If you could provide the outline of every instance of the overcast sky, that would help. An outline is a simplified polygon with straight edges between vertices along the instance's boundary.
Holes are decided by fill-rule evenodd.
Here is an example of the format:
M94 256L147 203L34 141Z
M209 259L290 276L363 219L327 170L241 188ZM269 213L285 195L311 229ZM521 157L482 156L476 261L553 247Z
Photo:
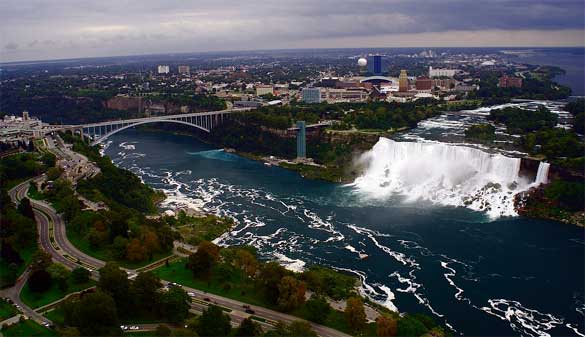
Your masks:
M401 47L478 46L581 46L585 44L584 0L296 0L292 1L214 0L0 0L0 61L10 61L162 53L228 50L341 47Z

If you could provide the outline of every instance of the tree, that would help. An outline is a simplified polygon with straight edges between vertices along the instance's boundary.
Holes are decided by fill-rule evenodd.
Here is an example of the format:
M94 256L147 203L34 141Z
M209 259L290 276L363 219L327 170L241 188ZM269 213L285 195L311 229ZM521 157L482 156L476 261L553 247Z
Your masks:
M159 324L156 329L155 331L155 335L159 337L166 337L171 336L171 330L168 326L163 324Z
M22 257L20 255L13 247L10 243L6 241L2 241L0 245L0 259L8 264L13 264L20 265L23 261Z
M92 249L98 249L106 241L107 237L107 233L96 230L96 228L91 228L88 234L87 235L87 239Z
M30 267L32 271L44 270L49 266L50 266L52 262L52 258L51 255L43 250L40 249L36 251L35 252L32 257L32 261Z
M114 256L118 259L122 259L126 257L127 253L128 241L129 240L121 236L116 236L111 247L112 247L112 251Z
M420 336L427 332L427 329L424 324L412 316L411 315L407 315L398 321L397 332L397 336Z
M331 307L327 301L321 296L314 295L306 302L305 307L307 312L307 316L306 318L312 321L320 324L324 322L331 311Z
M219 247L212 243L207 241L202 241L199 245L197 251L189 256L189 259L187 264L187 268L193 271L195 276L201 275L207 278L210 275L211 269L219 257Z
M99 270L100 277L98 283L98 288L107 293L114 299L120 312L127 312L130 304L130 284L126 272L120 268L115 262L109 262Z
M278 287L282 278L286 275L287 271L281 266L275 262L268 262L262 266L259 277L258 276L258 281L264 288L268 299L274 303L278 303L279 291Z
M151 272L147 272L145 273L139 273L138 275L132 284L132 293L134 296L137 306L140 308L148 311L148 309L154 309L151 304L158 296L158 290L161 288L162 284L159 277L158 277Z
M397 332L397 321L395 318L385 315L381 315L376 320L377 325L376 328L376 335L379 337L387 337L396 336Z
M352 297L347 300L346 310L345 308L345 314L346 320L349 326L352 330L357 331L361 330L365 326L366 320L366 316L364 307L362 299L359 297Z
M131 240L127 247L127 251L126 256L128 260L136 262L145 260L147 252L145 247L140 240L139 240L135 238Z
M183 322L187 318L190 307L191 299L188 295L182 288L178 287L171 287L168 291L164 292L160 295L159 304L159 309L162 316L166 318L170 322L176 323Z
M40 269L42 270L37 270L33 272L30 276L28 280L28 286L30 290L36 293L41 293L47 291L51 286L52 280L50 275L46 270Z
M77 327L83 336L116 336L121 334L118 321L117 309L113 298L105 292L97 291L98 292L85 294L80 300L69 300L63 305L64 313L64 321L66 325Z
M258 263L255 256L246 249L237 249L235 256L235 263L236 267L237 267L245 272L247 276L252 277L256 274L258 265Z
M152 259L152 257L155 253L159 252L161 248L160 245L158 237L155 232L151 231L147 231L145 235L144 236L143 240L146 251L146 253L149 257L149 259Z
M52 167L47 170L47 180L52 181L56 180L60 177L61 173L62 173L60 168L56 167Z
M46 269L49 274L53 280L57 282L60 290L65 291L68 287L68 280L71 274L67 268L61 264L53 263Z
M87 269L80 267L76 267L71 273L71 277L72 281L76 284L83 284L88 282L90 278L91 274Z
M293 321L288 327L288 331L289 331L288 335L291 336L316 337L318 336L313 330L308 322L302 321Z
M278 287L279 292L278 303L279 308L284 311L288 311L293 310L299 306L304 303L305 296L306 286L304 282L298 280L292 276L286 276L282 278L280 283Z
M262 330L259 324L255 322L250 318L248 317L242 321L235 333L235 336L242 337L252 337L259 336L262 334Z
M196 331L199 336L211 336L209 337L218 336L228 336L231 330L230 317L222 311L219 307L212 305L205 310L199 318L198 323L196 327Z
M21 200L19 205L18 207L18 211L23 215L35 221L35 217L33 209L29 199L25 197Z

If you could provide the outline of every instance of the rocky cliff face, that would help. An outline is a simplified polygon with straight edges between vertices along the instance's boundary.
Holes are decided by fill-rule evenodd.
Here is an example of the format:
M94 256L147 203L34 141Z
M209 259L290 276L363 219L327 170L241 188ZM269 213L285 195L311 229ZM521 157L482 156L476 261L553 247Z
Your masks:
M564 209L560 206L558 201L547 197L545 193L545 186L538 186L515 196L514 205L519 215L534 218L538 218L552 220L575 225L582 227L585 227L585 212L582 211L574 212Z

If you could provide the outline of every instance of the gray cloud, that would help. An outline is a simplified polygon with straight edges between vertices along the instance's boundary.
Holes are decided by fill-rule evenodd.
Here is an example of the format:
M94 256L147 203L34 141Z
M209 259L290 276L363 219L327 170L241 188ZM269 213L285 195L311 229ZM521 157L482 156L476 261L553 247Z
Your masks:
M425 44L421 37L435 34L434 38L449 40L449 34L475 32L478 46L489 34L489 44L494 42L490 32L523 32L514 36L542 35L542 44L584 44L577 40L585 25L583 0L352 0L324 0L270 1L202 0L194 1L172 0L112 0L90 1L66 0L5 0L0 3L0 41L16 41L23 46L17 50L4 47L2 55L7 60L114 55L139 53L178 52L216 50L299 47L312 42L352 41L357 47L377 37L379 46L385 46L387 41L401 45L397 37L401 37L407 44L409 37ZM48 44L33 41L54 41ZM567 35L558 34L567 30ZM507 37L502 36L502 45ZM533 43L538 40L527 38ZM430 39L428 43L438 42Z

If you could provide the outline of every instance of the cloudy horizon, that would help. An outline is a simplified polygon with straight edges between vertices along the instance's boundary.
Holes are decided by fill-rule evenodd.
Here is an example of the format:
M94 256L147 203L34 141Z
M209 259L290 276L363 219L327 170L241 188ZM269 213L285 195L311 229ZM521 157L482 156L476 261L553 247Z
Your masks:
M544 47L583 46L585 42L585 6L582 0L495 0L478 2L466 0L365 0L361 1L323 0L318 2L305 0L283 3L261 1L205 0L189 3L179 0L158 1L152 0L104 0L97 2L83 2L71 0L33 0L25 1L7 0L0 4L0 62L148 54L240 50L286 49L295 48L434 47Z

